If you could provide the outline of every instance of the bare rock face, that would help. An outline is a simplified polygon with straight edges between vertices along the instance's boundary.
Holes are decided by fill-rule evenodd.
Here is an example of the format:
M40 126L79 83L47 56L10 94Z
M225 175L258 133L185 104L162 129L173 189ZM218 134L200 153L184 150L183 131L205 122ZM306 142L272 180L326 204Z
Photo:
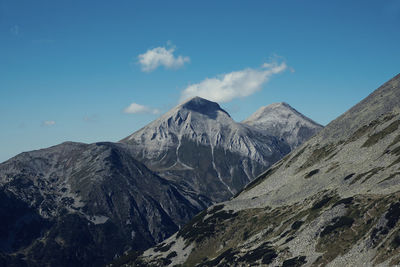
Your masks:
M213 206L199 214L174 235L157 246L146 251L141 255L132 255L128 266L171 266L181 264L185 266L323 266L392 266L400 264L400 117L400 74L378 89L354 107L332 122L315 136L274 165L247 186L232 200Z
M293 108L285 102L269 104L268 106L262 107L249 117L243 123L257 128L260 130L265 132L270 135L275 136L286 142L290 146L292 150L299 146L320 131L323 127L317 123L306 117Z
M155 121L121 141L123 143L132 144L135 148L135 156L150 168L164 177L205 195L215 202L227 200L239 191L263 171L289 152L291 148L302 142L322 128L292 109L290 111L293 116L283 116L283 110L271 110L266 114L260 114L253 120L237 123L218 104L199 97L195 97L173 109ZM263 118L267 119L274 117L274 123L261 124Z

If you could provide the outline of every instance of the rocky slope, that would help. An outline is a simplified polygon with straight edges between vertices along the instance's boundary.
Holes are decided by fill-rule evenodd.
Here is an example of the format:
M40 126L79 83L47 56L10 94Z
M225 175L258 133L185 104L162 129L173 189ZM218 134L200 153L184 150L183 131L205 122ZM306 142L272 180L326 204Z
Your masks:
M0 165L0 215L2 219L0 223L0 266L22 266L26 263L30 266L100 266L117 255L131 249L142 249L163 240L175 232L195 214L206 207L209 203L207 199L182 190L176 185L156 175L133 157L128 145L108 143L85 144L77 143L64 143L47 149L23 153L5 162Z
M303 125L304 118L299 115L290 119L290 131L274 128L270 125L258 125L254 127L249 123L236 123L218 104L199 97L195 97L180 105L145 127L122 140L121 142L134 145L136 157L161 176L185 186L189 189L206 195L215 202L227 200L263 171L290 151L290 145L280 137L284 136L290 138L290 134L304 131L309 132L316 132L321 126L314 124ZM288 117L276 115L275 120L284 125ZM272 111L269 114L270 118L276 112Z
M391 266L400 264L400 164L400 74L378 89L354 107L332 122L317 135L274 165L250 184L232 200L211 207L199 214L176 234L140 256L134 255L128 256L118 264L129 262L127 266L179 266L308 266Z
M284 141L293 149L297 147L320 131L323 127L317 123L306 117L293 108L285 102L269 104L268 106L262 107L249 117L243 123L257 128L260 130L265 132L270 135L275 136Z

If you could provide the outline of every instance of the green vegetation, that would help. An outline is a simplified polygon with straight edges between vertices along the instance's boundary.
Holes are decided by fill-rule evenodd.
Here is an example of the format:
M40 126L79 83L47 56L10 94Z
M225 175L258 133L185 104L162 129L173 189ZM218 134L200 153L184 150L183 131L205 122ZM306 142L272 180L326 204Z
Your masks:
M320 148L316 148L308 158L304 164L300 166L298 170L305 169L310 167L314 165L330 155L331 153L335 151L338 145L339 144L331 143L329 144L327 144Z
M174 252L169 253L166 258L169 259L176 257L177 255L176 251L172 251Z
M298 267L304 265L306 262L307 264L306 257L304 256L297 256L299 257L292 258L284 261L282 267Z
M352 173L348 175L343 179L346 180L347 180L351 178L356 174L354 173Z
M394 227L397 223L400 217L400 202L396 202L398 203L392 203L389 208L388 212L386 213L385 217L387 220L386 227L388 227L390 229Z
M265 243L253 250L249 253L247 253L239 259L242 262L250 263L254 263L261 259L262 264L270 264L273 260L273 259L277 257L276 251L269 246L268 243Z
M154 249L155 252L165 252L169 250L172 246L173 245L175 244L175 241L172 242L168 244L162 243L156 246Z
M379 184L380 184L387 181L392 179L397 176L400 175L400 172L396 172L394 173L393 173L386 178L379 182Z
M205 239L212 237L217 227L221 225L229 219L235 218L238 215L230 211L226 211L222 210L211 215L211 216L204 220L203 219L205 215L201 215L190 223L186 224L182 230L178 232L178 237L181 236L186 240L190 242L196 241L198 243L202 242Z
M375 120L371 122L367 125L364 125L358 129L346 140L345 144L347 144L351 142L353 142L357 140L373 129L374 127L380 123L380 121L379 120Z
M364 173L359 174L350 182L350 186L351 185L355 183L365 176L366 176L364 180L360 183L364 183L365 182L373 176L385 168L381 167L376 167Z
M378 195L356 196L339 200L332 207L336 206L340 204L345 204L346 212L344 215L336 218L321 231L316 248L317 252L321 252L324 254L314 262L313 266L325 265L330 262L339 255L347 253L358 241L369 237L373 244L378 244L387 236L390 231L388 226L372 229L374 225L384 214L389 226L397 225L400 215L400 202L395 202L399 204L391 204L389 209L385 208L389 203L393 203L399 197L400 193L396 193L388 197L383 197ZM379 252L374 264L382 262L396 252L387 248L391 245L395 237L395 236L387 240L382 248L378 248Z
M308 262L305 256L298 256L289 258L290 252L285 244L296 238L296 232L311 223L325 212L335 207L346 210L344 214L335 218L325 225L317 235L316 251L323 254L311 265L315 266L325 265L337 257L346 253L360 240L371 237L372 244L378 244L386 239L383 248L378 248L378 256L374 262L378 263L400 252L400 231L398 224L400 217L400 192L389 197L383 197L378 195L356 196L341 199L335 194L326 191L320 193L318 197L311 197L305 200L304 203L276 208L262 208L243 210L236 213L225 211L222 205L215 206L208 211L210 216L206 219L205 213L197 219L195 225L185 234L185 238L196 243L196 246L183 266L222 266L239 265L243 263L258 265L272 263L274 259L284 257L283 266L300 266ZM383 228L372 229L384 215L386 222ZM282 245L276 246L276 242L281 242ZM392 262L400 262L400 258ZM254 248L254 244L260 244Z
M296 221L291 225L291 229L295 230L299 229L304 222L302 221Z
M345 144L356 141L357 140L373 129L378 125L386 122L391 120L392 119L396 116L396 114L388 113L383 115L379 118L370 122L369 124L365 125L364 125L354 132L347 140Z
M324 196L321 200L314 203L311 209L314 210L315 210L319 209L323 207L330 202L330 200L334 197L328 196Z
M346 206L353 203L354 198L352 197L347 197L349 198L345 198L340 200L335 203L332 207L335 207L341 204L345 204Z
M279 164L278 166L272 167L274 168L269 168L265 173L261 175L257 178L251 182L246 186L242 192L246 192L250 190L255 187L261 183L275 172L280 166Z
M332 164L331 162L329 169L325 172L328 173L329 173L333 170L339 167L340 166L339 162L333 162Z
M366 142L361 146L363 147L369 147L377 143L377 142L385 137L390 134L396 131L398 128L400 124L400 120L396 120L393 122L388 126L382 130L370 136L369 137Z
M319 169L315 169L311 171L307 174L305 176L306 179L311 177L316 174L319 173L320 170Z
M354 219L350 217L344 216L340 217L338 217L333 220L333 224L326 226L320 234L321 237L328 235L336 230L336 229L344 227L350 227L353 225L354 221Z
M297 160L304 152L308 147L308 145L305 146L290 159L286 165L286 167L289 167L297 161ZM288 156L289 158L289 155Z
M123 266L131 262L135 262L138 266L139 262L137 262L139 261L138 257L144 252L138 251L130 251L129 253L125 254L117 259L116 259L109 264L110 267L118 267Z
M361 183L364 183L365 182L373 176L384 169L383 167L377 167L373 169L368 172L368 174Z

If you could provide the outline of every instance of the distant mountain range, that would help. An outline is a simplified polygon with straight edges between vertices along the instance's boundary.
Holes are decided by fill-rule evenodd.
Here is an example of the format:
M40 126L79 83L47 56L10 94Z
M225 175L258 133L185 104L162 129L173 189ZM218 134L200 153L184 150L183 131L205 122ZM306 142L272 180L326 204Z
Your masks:
M196 214L212 204L229 199L262 172L309 136L319 131L322 127L301 115L286 104L278 104L279 108L267 107L264 115L254 115L242 123L237 123L216 103L196 97L176 107L152 123L117 143L106 142L87 144L69 142L45 149L23 153L5 162L0 164L0 217L5 218L0 221L0 266L98 266L104 264L128 251L145 249L165 239L178 230ZM290 121L282 122L285 118Z
M140 256L132 254L124 258L125 266L306 266L398 266L400 262L400 89L400 75L397 75L348 111L333 121L315 136L286 156L249 184L233 199L213 206L199 214L170 238L145 252ZM112 266L122 265L116 263Z

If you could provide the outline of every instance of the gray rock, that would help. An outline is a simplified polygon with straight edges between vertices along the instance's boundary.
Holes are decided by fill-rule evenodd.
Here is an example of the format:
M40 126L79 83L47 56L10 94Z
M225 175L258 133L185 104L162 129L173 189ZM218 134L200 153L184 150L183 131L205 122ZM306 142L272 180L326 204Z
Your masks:
M199 97L195 97L174 108L158 119L136 132L121 141L133 145L135 157L162 176L198 193L204 194L215 202L227 200L239 191L262 172L289 152L291 147L295 147L310 137L322 128L320 125L316 124L285 104L282 108L263 108L264 112L242 123L235 122L218 104Z

